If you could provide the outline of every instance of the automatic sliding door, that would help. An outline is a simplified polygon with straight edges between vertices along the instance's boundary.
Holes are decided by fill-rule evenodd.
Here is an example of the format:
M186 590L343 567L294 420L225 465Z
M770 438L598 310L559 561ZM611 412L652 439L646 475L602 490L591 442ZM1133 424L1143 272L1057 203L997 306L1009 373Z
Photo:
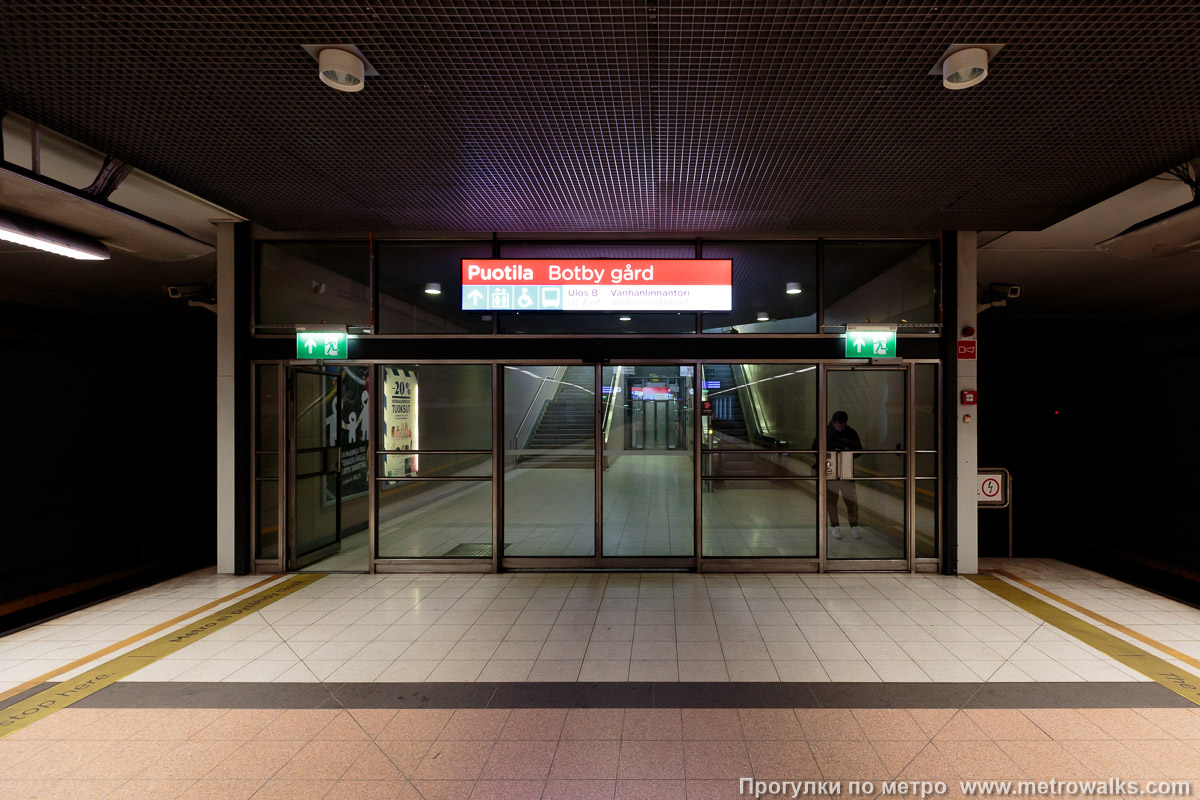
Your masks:
M609 366L602 369L603 513L602 554L606 557L686 557L694 554L694 527L693 368L686 366Z
M830 369L827 373L827 447L835 474L826 480L827 558L831 560L898 560L906 558L907 437L905 369Z
M504 557L589 557L595 555L595 508L596 404L595 367L591 366L505 366L504 373Z

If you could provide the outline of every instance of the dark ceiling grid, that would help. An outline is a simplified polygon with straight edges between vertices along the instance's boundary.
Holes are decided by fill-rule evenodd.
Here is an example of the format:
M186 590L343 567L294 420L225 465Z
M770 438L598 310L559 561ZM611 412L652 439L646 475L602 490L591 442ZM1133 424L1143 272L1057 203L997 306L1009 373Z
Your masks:
M897 2L893 0L744 0L740 2L629 0L589 3L482 0L437 0L400 4L353 2L245 2L5 0L0 37L0 98L6 107L279 230L387 230L421 232L785 232L799 230L1040 228L1200 152L1200 3L1157 0ZM928 72L948 44L963 41L1005 42L990 80L967 92L947 93ZM300 44L356 43L379 73L355 96L333 92L315 80L315 63Z

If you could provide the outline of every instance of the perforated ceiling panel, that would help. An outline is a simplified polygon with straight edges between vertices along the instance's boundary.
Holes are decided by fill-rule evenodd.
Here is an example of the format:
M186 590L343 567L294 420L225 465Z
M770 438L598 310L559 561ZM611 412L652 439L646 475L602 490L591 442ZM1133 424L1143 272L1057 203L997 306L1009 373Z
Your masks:
M537 2L530 0L390 2L70 2L5 0L0 10L0 97L4 105L276 230L773 232L826 230L1037 229L1200 153L1200 11L1194 2L864 2ZM315 63L301 44L356 44L378 72L357 95L337 92L318 82ZM1003 43L988 80L973 89L950 93L930 71L951 43Z

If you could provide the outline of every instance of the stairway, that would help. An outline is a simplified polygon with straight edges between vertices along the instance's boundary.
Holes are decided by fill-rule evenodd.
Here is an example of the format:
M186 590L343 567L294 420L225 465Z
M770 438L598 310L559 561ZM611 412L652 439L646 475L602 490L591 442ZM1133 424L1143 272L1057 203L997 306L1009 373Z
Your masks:
M708 426L721 438L723 447L749 446L750 439L738 392L735 388L735 380L732 365L717 364L704 366L704 380L709 381L719 381L720 389L714 391L719 393L708 395L713 402L713 413Z
M547 403L526 445L527 450L547 450L546 454L525 454L519 462L523 468L574 468L589 469L594 467L595 429L595 414L593 386L595 372L591 366L574 366L567 369L555 397ZM561 453L562 449L587 450L587 453Z

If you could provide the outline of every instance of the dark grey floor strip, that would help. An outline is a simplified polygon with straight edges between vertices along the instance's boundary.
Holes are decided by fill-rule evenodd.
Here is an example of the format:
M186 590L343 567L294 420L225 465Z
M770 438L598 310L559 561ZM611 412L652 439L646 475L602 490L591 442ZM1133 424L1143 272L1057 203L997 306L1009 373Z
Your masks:
M108 708L384 708L808 708L1082 708L1193 707L1188 701L1157 683L1145 682L1067 683L779 683L742 682L708 683L304 683L195 683L123 681L102 690L75 704L79 707Z
M32 688L19 693L6 700L0 702L0 708L19 703L21 701L46 689L50 688L56 684L48 682L44 682Z

